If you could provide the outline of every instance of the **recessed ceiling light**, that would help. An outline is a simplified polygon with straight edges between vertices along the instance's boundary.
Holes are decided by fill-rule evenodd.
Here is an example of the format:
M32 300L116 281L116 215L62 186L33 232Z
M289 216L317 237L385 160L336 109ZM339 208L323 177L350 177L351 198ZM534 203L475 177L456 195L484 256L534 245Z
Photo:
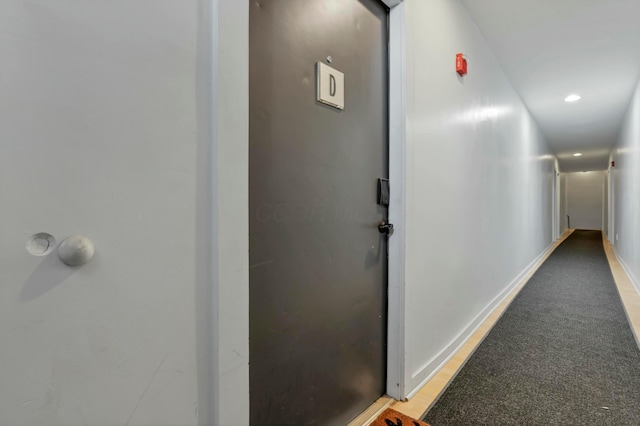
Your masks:
M574 153L573 156L575 157L579 157L583 155L582 153Z
M565 102L575 102L581 99L581 96L580 96L576 94L571 94L565 98Z

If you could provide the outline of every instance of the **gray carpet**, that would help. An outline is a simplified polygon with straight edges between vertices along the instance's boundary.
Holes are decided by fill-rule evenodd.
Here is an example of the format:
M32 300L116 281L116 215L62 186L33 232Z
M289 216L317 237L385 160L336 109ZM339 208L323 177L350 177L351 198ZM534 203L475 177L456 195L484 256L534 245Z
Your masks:
M433 426L457 425L640 425L640 354L624 312L604 251L600 231L578 231L561 244L533 276L445 392L423 419Z

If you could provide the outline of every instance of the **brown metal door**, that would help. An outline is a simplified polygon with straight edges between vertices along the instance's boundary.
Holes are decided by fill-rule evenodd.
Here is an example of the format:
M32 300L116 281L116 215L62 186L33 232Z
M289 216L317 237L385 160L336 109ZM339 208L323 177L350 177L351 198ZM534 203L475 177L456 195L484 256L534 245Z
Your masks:
M387 281L387 237L378 231L378 223L387 218L387 208L377 204L377 178L388 178L388 37L387 10L376 0L251 0L250 25L250 366L251 422L255 425L346 424L385 392ZM343 111L316 101L316 62L320 62L344 73L344 107Z

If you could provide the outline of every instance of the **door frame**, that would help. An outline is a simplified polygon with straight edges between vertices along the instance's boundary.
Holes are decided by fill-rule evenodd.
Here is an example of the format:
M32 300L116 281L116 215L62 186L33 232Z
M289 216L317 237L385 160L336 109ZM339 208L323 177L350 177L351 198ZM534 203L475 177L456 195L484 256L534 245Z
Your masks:
M552 237L551 241L554 242L557 240L558 236L559 225L559 221L558 204L559 206L558 197L558 173L556 168L554 167L553 171L552 188Z
M556 212L555 217L556 233L554 241L560 238L561 234L561 221L562 219L560 214L562 209L561 205L562 201L561 184L561 177L560 172L556 167L555 171L556 193L555 202L556 200L555 210Z
M198 40L196 45L198 153L196 192L198 216L196 220L197 249L196 264L196 287L201 306L196 313L198 346L197 350L199 424L249 424L249 418L249 225L248 150L249 76L249 1L227 0L199 0ZM389 8L389 170L391 196L388 219L395 225L395 232L389 240L387 364L387 394L400 401L406 397L405 330L405 222L406 177L404 173L406 148L405 75L405 9L403 0L379 0Z
M389 221L394 224L395 233L388 240L388 279L387 386L387 394L397 400L403 400L407 397L406 387L405 330L405 251L406 233L405 228L406 206L406 106L405 43L405 5L402 0L381 0L389 9L389 168L390 192Z
M196 310L194 318L196 325L196 365L198 377L197 402L198 425L249 424L249 216L248 158L249 135L249 2L234 0L198 0L198 18L195 68L196 78L197 163L196 170Z
M608 186L609 184L607 206L608 210L608 234L607 236L610 243L615 246L615 196L614 171L614 167L609 166L608 171Z

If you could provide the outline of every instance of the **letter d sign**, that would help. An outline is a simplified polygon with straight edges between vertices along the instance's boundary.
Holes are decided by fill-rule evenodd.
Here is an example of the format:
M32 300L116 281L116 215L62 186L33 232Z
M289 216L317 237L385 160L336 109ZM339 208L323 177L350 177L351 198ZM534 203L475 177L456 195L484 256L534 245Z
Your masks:
M344 74L341 72L318 61L316 70L317 78L316 99L320 102L342 110L344 109Z

